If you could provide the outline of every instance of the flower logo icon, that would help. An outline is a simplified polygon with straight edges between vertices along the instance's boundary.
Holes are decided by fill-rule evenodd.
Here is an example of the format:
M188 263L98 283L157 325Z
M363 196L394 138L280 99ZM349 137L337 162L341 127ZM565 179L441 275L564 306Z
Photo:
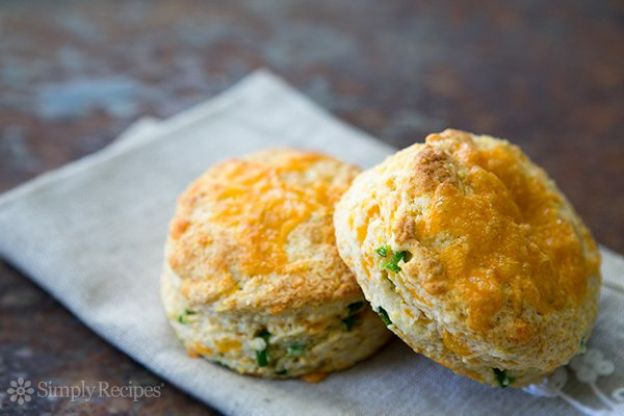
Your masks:
M34 392L34 390L31 386L31 382L20 377L16 380L12 380L10 383L10 387L6 390L10 397L10 401L15 402L22 406L25 402L29 402L31 400L31 396Z

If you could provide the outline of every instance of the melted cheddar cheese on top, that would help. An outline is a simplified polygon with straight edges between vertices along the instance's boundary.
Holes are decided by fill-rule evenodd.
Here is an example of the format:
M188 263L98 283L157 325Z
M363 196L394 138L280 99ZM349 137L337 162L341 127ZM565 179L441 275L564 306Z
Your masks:
M334 205L358 172L357 168L321 154L294 150L271 150L254 154L245 158L229 160L213 167L192 184L179 199L178 210L171 224L168 258L169 265L182 279L182 291L196 304L215 302L222 310L254 308L265 309L276 314L288 306L319 303L358 295L359 291L351 273L338 256L332 223Z
M518 310L528 303L539 313L544 314L573 302L579 303L585 295L589 276L598 274L599 258L596 246L586 228L580 225L571 214L563 197L540 169L531 167L528 160L517 147L503 141L494 142L475 140L466 133L454 131L451 138L444 134L431 134L415 156L411 152L398 153L396 163L406 168L398 173L389 173L384 193L377 191L372 200L363 200L360 208L352 214L366 212L367 220L361 223L357 232L360 243L366 239L369 223L380 217L386 235L394 235L394 244L428 252L437 264L433 271L421 280L422 287L432 296L450 295L466 303L466 321L473 330L488 331L497 313L505 305ZM517 324L518 336L528 329L520 320ZM409 199L421 201L417 204L410 204Z

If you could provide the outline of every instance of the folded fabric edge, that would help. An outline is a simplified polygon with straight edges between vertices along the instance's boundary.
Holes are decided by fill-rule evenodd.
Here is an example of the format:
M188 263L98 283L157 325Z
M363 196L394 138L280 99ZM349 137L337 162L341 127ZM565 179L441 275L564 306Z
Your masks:
M55 169L47 171L5 192L0 195L0 207L31 192L55 182L71 176L125 152L133 150L152 141L166 136L177 129L199 121L204 118L215 116L244 96L246 90L265 84L272 84L281 88L285 85L276 77L265 70L258 70L244 78L236 84L204 102L164 121L158 121L158 129L153 130L139 139L132 145L121 145L125 141L122 137L125 133L132 134L129 129L136 127L137 123L143 124L140 120L134 123L109 145L102 149Z
M158 131L158 127L162 120L150 117L144 117L137 120L131 124L116 138L106 147L109 148L122 146L121 147L129 148L134 145L140 144L144 141L148 141Z

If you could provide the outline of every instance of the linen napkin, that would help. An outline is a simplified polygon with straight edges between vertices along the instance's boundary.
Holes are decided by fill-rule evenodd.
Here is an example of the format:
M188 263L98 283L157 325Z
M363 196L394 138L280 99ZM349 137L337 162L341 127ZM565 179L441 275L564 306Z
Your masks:
M395 150L332 117L268 72L258 71L218 97L165 121L143 120L131 127L121 138L102 151L40 177L0 196L0 255L58 299L94 331L157 374L225 414L254 415L327 415L500 414L563 415L581 411L593 414L624 414L624 321L624 259L604 248L604 281L600 316L587 353L574 359L569 367L560 369L542 385L524 391L515 389L494 389L461 377L410 350L396 339L370 359L314 385L297 380L273 381L241 376L200 359L189 358L169 327L160 303L159 282L163 245L177 195L197 176L217 161L265 148L285 146L319 150L366 168L378 162Z

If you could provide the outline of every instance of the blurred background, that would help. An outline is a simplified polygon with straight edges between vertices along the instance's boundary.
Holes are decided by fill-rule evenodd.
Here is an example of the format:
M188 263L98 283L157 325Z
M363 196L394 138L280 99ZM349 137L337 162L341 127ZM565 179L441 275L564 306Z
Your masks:
M0 193L44 172L103 148L140 116L167 117L219 93L258 67L268 67L336 116L397 147L405 147L432 132L451 127L510 138L548 171L577 208L599 242L624 254L624 1L406 1L345 0L283 1L110 0L52 1L1 0L0 5ZM7 264L0 262L0 386L8 385L8 374L22 373L68 385L77 380L106 380L112 384L141 383L158 385L161 381L96 336L52 299ZM37 402L38 414L214 414L210 410L167 384L158 400L102 399L89 402L64 399Z

